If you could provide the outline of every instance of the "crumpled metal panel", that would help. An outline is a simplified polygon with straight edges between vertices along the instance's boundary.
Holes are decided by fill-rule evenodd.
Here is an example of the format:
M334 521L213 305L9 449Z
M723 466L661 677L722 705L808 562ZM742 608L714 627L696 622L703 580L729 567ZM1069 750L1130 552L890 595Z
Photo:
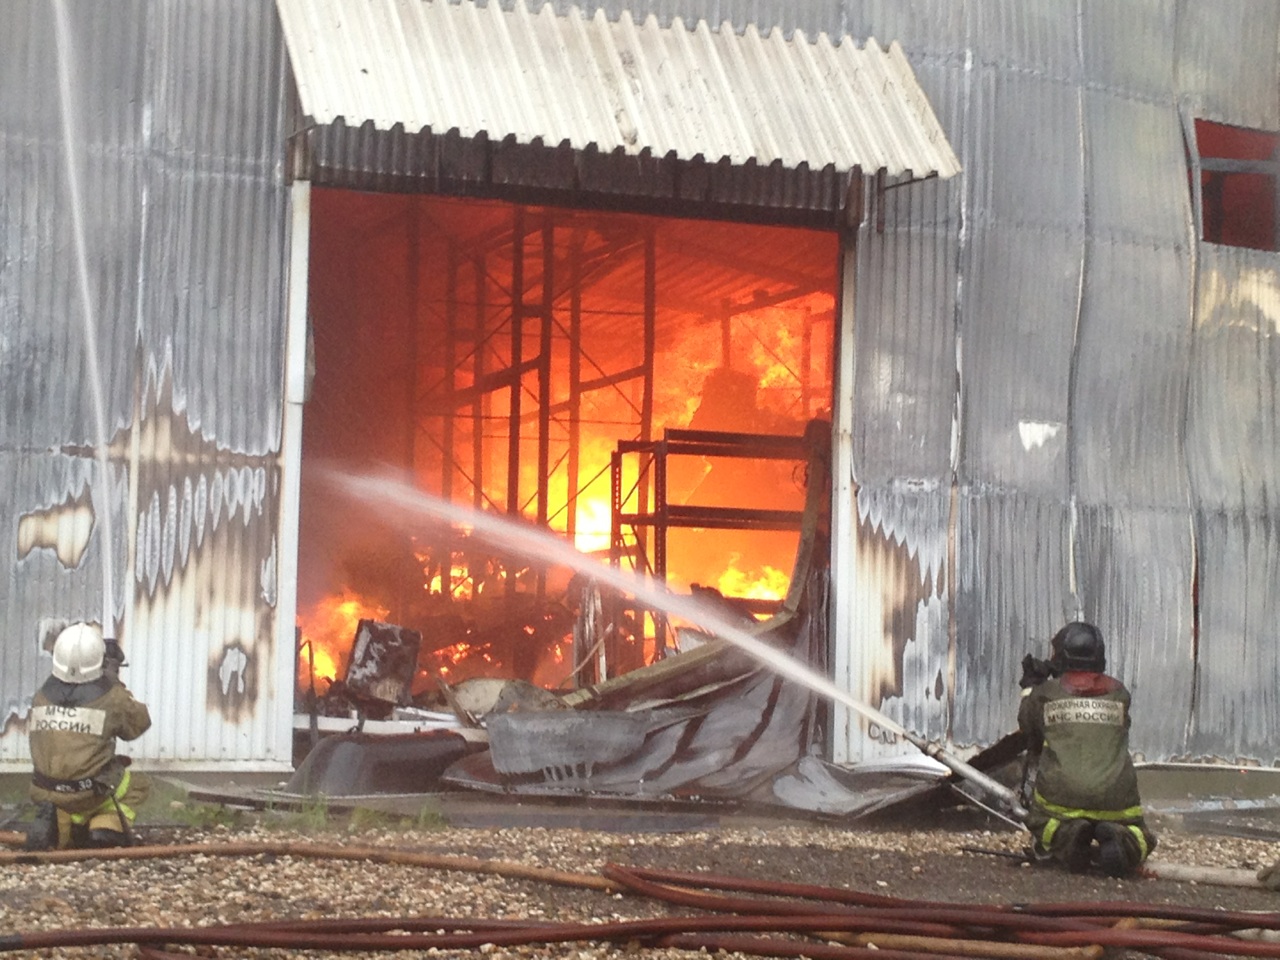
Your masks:
M707 661L684 663L674 657L664 663L668 670L662 696L628 694L624 683L604 697L626 697L625 711L584 709L496 713L487 718L491 750L465 758L444 773L445 783L509 793L551 796L587 793L645 798L690 797L741 799L759 789L769 802L786 801L768 787L777 776L786 774L811 750L820 708L817 696L805 686L766 669L749 656L730 649ZM819 569L807 574L796 611L763 623L761 636L777 649L821 670L827 631L827 570ZM808 558L798 559L798 570L805 566ZM817 549L825 549L825 541L818 537Z
M538 8L440 0L400 0L379 4L337 0L277 0L304 114L321 126L343 118L349 129L370 120L376 130L403 129L501 140L664 157L796 168L876 171L950 177L960 170L899 46L798 37L792 41L749 24L741 34L711 28L704 20L690 29L678 18L668 27L625 11L613 22L601 11L588 20L575 7L562 17L549 5Z

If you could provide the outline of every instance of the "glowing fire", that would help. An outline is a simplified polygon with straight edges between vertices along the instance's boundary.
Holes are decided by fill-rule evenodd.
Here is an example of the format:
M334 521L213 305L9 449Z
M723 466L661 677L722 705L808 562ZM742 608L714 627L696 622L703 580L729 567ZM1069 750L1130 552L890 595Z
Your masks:
M433 651L431 656L439 661L436 669L443 678L450 679L452 667L474 656L486 663L492 663L493 659L487 652L477 651L471 643L461 642Z
M424 586L424 590L434 595L443 595L447 593L452 600L469 600L473 598L473 580L468 567L455 563L450 570L448 585L444 583L439 573L432 577Z
M340 594L323 598L304 614L299 615L298 620L302 641L299 651L297 670L298 682L303 689L309 689L313 678L312 664L314 660L314 677L317 682L321 680L333 682L345 668L360 619L384 620L389 612L386 608L368 603L357 595L345 591Z
M575 532L575 546L580 552L589 553L609 550L611 538L611 507L607 499L584 499L580 496L577 502L577 524Z
M724 596L754 599L779 600L785 598L790 581L788 574L769 565L765 565L760 573L753 576L754 571L744 571L732 566L718 579L717 587ZM734 563L741 559L735 555Z

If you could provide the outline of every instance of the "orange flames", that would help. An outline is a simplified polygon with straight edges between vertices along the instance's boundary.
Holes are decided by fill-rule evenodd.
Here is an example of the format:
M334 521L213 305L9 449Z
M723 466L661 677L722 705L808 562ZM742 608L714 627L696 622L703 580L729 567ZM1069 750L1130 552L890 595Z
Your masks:
M665 429L797 435L811 418L830 413L837 313L837 239L830 233L584 211L553 211L447 199L325 191L318 197L312 275L323 290L314 300L318 344L341 352L317 366L317 390L329 399L309 415L309 431L360 469L371 445L410 439L405 466L424 490L501 515L513 513L558 534L580 551L608 563L614 496L625 514L653 511L656 468L627 461L615 492L609 467L620 443L661 438ZM502 614L510 595L549 601L572 622L565 572L503 553L502 545L478 543L465 530L419 542L419 532L387 521L372 504L376 530L352 520L353 548L375 539L370 563L358 556L300 602L301 651L297 670L302 687L344 676L359 618L386 619L425 633L420 671L450 677L564 674L572 657L560 619L531 637L511 636L504 622L473 624ZM662 544L663 575L674 590L691 583L714 585L727 597L761 601L743 606L762 611L786 595L789 566L792 531L669 529ZM668 461L667 503L709 508L798 508L804 479L791 465L693 455ZM347 554L324 510L303 510L300 557L333 558ZM659 555L654 530L627 528L617 558L626 570L652 576ZM626 626L639 663L655 657L651 615ZM347 331L377 322L388 332L352 350ZM362 225L404 216L414 229L365 232ZM523 325L510 322L524 304L546 303ZM406 405L401 376L386 376L387 369L407 370L415 387ZM378 423L338 414L347 410L378 412ZM535 667L519 640L538 646ZM338 241L352 234L369 237L355 246ZM533 317L545 319L548 340L542 340ZM366 263L385 265L385 271L350 269ZM413 350L407 353L402 335L413 331Z
M474 589L474 582L467 567L459 564L453 564L450 569L448 584L444 583L443 577L439 574L434 575L423 587L429 593L442 596L446 595L455 600L468 600L473 598ZM426 559L421 554L418 559Z
M598 498L586 499L580 496L577 501L576 508L577 518L574 542L576 549L584 553L602 552L609 550L611 537L611 508L607 498Z
M323 598L308 611L299 615L298 624L302 636L298 657L297 675L300 688L309 690L313 681L331 683L345 671L360 619L382 620L390 613L386 608L370 604L357 595L345 591L340 594Z
M701 429L780 431L792 426L773 427L767 418L794 411L798 371L811 359L823 370L829 358L806 358L791 312L783 308L764 308L738 320L750 334L750 347L736 356L741 371L757 383L759 410L732 409L734 419L724 422L697 422L705 382L724 362L719 327L690 328L678 349L679 363L671 366L655 401L654 422ZM584 430L579 446L578 482L582 484L573 500L573 546L581 552L605 559L611 547L612 515L609 463L619 439L628 436L631 401L618 392L603 391L591 397L593 414L601 425L596 431ZM668 573L672 585L696 580L714 584L725 597L780 602L788 592L789 573L761 562L773 548L764 541L746 555L704 535L694 552L670 548L674 562ZM349 590L322 599L299 620L304 644L298 660L298 682L307 690L312 678L311 656L316 680L331 680L344 675L359 619L386 619L391 611ZM445 565L433 561L430 553L414 551L423 568L422 590L433 599L461 602L478 601L509 577L522 578L521 569L502 566L467 568L468 552L455 551ZM459 642L423 653L418 674L420 684L436 675L452 683L479 676L508 676L511 668L484 643ZM568 539L570 494L567 472L561 468L546 478L547 527ZM553 686L565 678L568 642L542 638L537 664L528 680ZM651 477L636 476L637 465L628 462L623 479L624 512L651 509ZM644 616L635 624L640 660L653 662L657 643L653 618ZM507 499L503 472L490 470L486 475L485 499L496 507ZM519 489L532 492L538 488L537 463L525 456L520 463ZM698 460L683 485L696 491L713 467ZM830 308L821 296L793 308L817 313ZM523 504L527 518L535 501L531 494ZM670 496L683 499L691 493L670 489Z
M431 656L440 661L436 669L441 677L447 680L453 680L452 674L454 666L474 656L484 663L492 665L493 659L488 653L476 650L473 645L465 642L460 642L453 645L433 651Z
M345 673L360 619L387 620L389 609L346 588L341 593L325 597L297 617L302 639L296 668L300 690L309 690L314 683L319 694ZM459 642L424 653L420 677L429 677L432 672L453 683L472 677L503 675L504 669L485 647L468 642ZM727 597L777 601L785 597L789 583L788 574L767 564L756 568L745 566L741 554L730 553L726 570L716 580L717 589ZM597 500L579 500L578 547L595 542L607 544L608 505ZM537 677L522 678L552 686L564 679L568 637L550 643L538 658ZM468 568L455 564L450 571L450 585L446 588L438 574L422 584L425 591L441 596L446 589L454 600L474 599ZM647 616L638 625L646 663L655 655L656 638L653 623ZM598 531L602 516L606 532ZM532 634L534 628L526 626L526 632Z
M765 564L759 572L738 569L735 565L742 559L735 554L727 571L719 578L717 586L721 593L728 597L771 600L781 600L785 598L790 582L789 574Z

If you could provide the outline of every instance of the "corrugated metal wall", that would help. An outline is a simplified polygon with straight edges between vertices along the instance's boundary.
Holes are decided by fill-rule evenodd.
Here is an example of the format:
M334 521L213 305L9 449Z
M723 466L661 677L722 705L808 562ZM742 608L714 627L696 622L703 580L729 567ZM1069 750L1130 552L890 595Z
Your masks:
M966 171L960 179L888 191L879 230L875 205L859 236L855 326L853 567L834 576L853 596L846 672L836 678L919 731L964 745L989 742L1012 727L1019 659L1070 616L1096 620L1110 638L1113 666L1137 695L1134 746L1147 758L1277 759L1280 546L1280 270L1277 255L1199 243L1188 186L1185 132L1194 116L1273 130L1280 126L1280 7L1266 0L868 0L612 1L583 8L765 25L901 41ZM135 687L161 706L163 735L144 741L149 756L234 761L275 758L289 658L272 644L283 323L283 54L271 4L259 1L75 4L86 142L89 246L103 324L114 469L111 493L95 482L93 423L84 384L47 3L21 0L0 6L0 230L0 324L6 410L0 430L0 511L16 544L0 584L2 757L20 756L25 698L46 667L38 652L40 619L93 615L101 601L101 539L86 529L87 508L114 511L117 574ZM842 758L873 752L856 733L833 745Z
M1134 748L1149 760L1204 757L1275 762L1277 750L1277 592L1280 437L1276 430L1279 255L1198 243L1193 222L1183 128L1189 117L1277 129L1279 7L1245 0L1224 3L896 2L846 3L851 33L900 39L967 173L958 183L897 191L889 200L883 234L868 221L860 235L855 394L859 589L882 600L854 610L853 647L885 650L887 599L915 607L889 667L841 678L920 730L964 745L989 743L1015 724L1018 661L1070 617L1098 622L1110 640L1112 667L1136 692ZM942 555L952 538L951 577L901 590L901 570ZM844 746L852 757L867 749L852 741Z
M1189 749L1195 753L1272 759L1280 752L1280 705L1277 701L1280 671L1280 460L1280 270L1277 255L1202 243L1195 248L1195 276L1186 423L1187 472L1194 505L1194 537L1199 555L1200 637L1196 667L1196 710L1189 725ZM1274 130L1280 127L1280 80L1276 60L1279 9L1273 4L1237 1L1216 8L1187 3L1178 26L1179 77L1186 90L1189 113L1222 122Z
M12 548L0 552L0 725L0 762L26 756L23 722L31 693L50 667L42 647L60 621L103 618L104 595L115 598L111 617L130 661L123 678L152 708L154 727L130 751L146 761L278 766L290 761L293 651L276 644L275 604L283 374L286 189L283 176L286 72L279 30L271 4L253 0L67 2L65 9L70 125L64 125L58 75L60 33L53 0L12 0L0 6L0 358L5 417L0 422L0 509ZM110 479L105 484L95 454L100 444L76 255L72 183L79 183L89 296L96 329ZM114 541L111 565L102 563L108 510Z

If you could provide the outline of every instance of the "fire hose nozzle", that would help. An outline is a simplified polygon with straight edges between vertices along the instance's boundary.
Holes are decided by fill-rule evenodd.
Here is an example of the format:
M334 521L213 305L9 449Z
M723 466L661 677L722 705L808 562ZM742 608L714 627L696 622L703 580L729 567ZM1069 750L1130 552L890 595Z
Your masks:
M127 665L124 651L116 639L112 638L104 638L104 661L108 661L114 663L118 668Z
M928 756L938 761L959 776L973 783L986 793L1000 802L1011 818L1024 822L1028 813L1013 790L962 760L948 753L940 746L908 733L903 733L906 739Z

